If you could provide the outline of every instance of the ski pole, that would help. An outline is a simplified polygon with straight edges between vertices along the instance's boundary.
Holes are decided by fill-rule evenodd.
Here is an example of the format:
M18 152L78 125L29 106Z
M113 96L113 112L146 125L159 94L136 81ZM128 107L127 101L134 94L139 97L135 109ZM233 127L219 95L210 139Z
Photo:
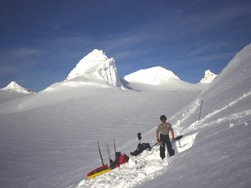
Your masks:
M201 113L203 101L202 99L201 103L199 116L199 120L197 121L200 121Z
M116 147L115 142L115 138L113 139L114 145L115 157L116 159Z
M205 98L205 90L203 96L203 97L201 101L200 111L199 116L199 118L198 123L200 121L202 108L203 102L203 98Z
M104 166L104 164L102 156L99 145L99 141L98 144L98 148L100 156L103 166Z
M108 155L109 161L111 166L111 156L109 146L109 144L106 144Z

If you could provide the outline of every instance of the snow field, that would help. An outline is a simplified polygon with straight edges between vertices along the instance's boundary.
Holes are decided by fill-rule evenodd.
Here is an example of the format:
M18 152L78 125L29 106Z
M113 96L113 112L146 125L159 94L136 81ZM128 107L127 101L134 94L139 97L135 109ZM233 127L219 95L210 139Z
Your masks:
M87 85L73 87L63 86L59 88L55 86L48 91L44 91L35 95L0 104L3 113L0 117L1 121L0 146L1 152L0 159L0 168L3 172L1 176L1 183L6 188L19 187L20 183L23 187L67 187L77 185L81 180L85 179L88 172L101 165L96 143L99 141L104 160L108 162L105 143L109 143L111 150L113 145L112 140L116 137L116 142L117 150L127 154L135 150L138 143L136 136L137 132L142 132L143 136L142 142L150 142L156 139L154 134L144 135L152 129L155 130L159 122L159 118L160 114L171 114L188 104L191 100L199 94L199 91L186 93L182 91L174 91L164 92L156 91L140 92L93 86ZM165 100L173 108L167 108L161 105Z
M249 188L251 184L250 173L251 152L250 148L251 140L251 112L250 108L251 94L251 77L250 73L251 45L248 45L230 61L228 65L201 94L201 90L206 86L199 84L195 86L181 81L175 81L156 86L139 83L126 83L134 90L121 90L125 88L111 86L101 79L97 79L95 70L89 77L94 79L87 79L88 75L78 77L55 84L43 91L36 94L23 97L9 96L1 89L0 107L0 187L8 188L27 187L45 188L74 187L127 187L148 188L177 187L181 188L194 187L213 188L218 187L237 188ZM157 147L150 151L146 151L119 168L100 176L87 181L86 174L101 165L97 148L97 143L99 140L104 160L108 162L105 144L112 146L112 139L116 138L117 151L127 154L135 150L138 143L136 136L138 132L142 133L142 142L156 143L155 131L161 114L166 114L169 122L173 124L175 136L183 134L183 138L174 144L176 155L161 161ZM203 103L200 122L198 118L202 99Z

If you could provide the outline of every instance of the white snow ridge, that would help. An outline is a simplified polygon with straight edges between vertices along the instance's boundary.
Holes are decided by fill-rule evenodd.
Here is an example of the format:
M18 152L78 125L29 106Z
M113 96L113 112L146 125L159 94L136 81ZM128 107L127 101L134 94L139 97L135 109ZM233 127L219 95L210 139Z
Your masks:
M206 70L204 76L199 83L211 83L217 76L217 75L213 73L209 70Z
M139 70L139 71L132 73L124 77L125 80L129 82L138 82L153 85L158 85L164 82L172 80L180 80L173 72L164 68L160 67L154 67L152 68Z
M108 59L108 58L102 50L99 50L95 49L90 53L82 59L79 62L76 66L70 73L66 79L66 80L70 80L75 78L78 77L82 77L84 81L85 80L93 80L104 81L110 85L117 87L119 87L122 85L120 81L115 63L115 60L112 58Z

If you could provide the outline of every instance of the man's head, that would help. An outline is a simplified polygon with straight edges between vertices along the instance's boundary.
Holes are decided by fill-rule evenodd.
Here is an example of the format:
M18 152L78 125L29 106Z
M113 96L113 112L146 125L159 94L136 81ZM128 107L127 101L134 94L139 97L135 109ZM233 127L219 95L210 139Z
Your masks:
M162 122L166 122L167 119L165 115L161 115L160 118L160 119Z

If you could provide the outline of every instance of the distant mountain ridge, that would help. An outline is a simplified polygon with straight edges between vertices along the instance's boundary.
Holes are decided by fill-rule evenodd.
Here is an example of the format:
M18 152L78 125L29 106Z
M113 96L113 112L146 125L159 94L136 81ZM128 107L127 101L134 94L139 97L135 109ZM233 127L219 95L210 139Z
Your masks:
M166 87L170 88L175 89L175 87L179 88L189 87L193 84L180 80L180 78L171 71L159 66L154 67L140 70L125 76L121 79L118 75L117 69L114 58L108 58L102 50L95 49L88 54L79 61L74 69L69 73L67 77L63 82L59 83L60 85L64 84L69 86L74 85L88 83L96 83L109 85L114 87L127 88L139 90L147 88L151 89L155 88L159 86L163 88ZM53 84L53 87L57 85L59 84ZM147 87L151 85L153 87Z
M117 69L114 58L108 58L102 50L94 49L94 50L82 58L70 72L65 80L58 83L53 84L47 88L45 90L57 87L58 86L78 86L83 84L87 84L98 85L102 87L110 86L119 88L123 89L127 88L132 89L142 89L142 85L146 86L153 86L147 89L152 89L161 86L165 86L172 87L172 89L179 88L189 87L192 85L196 85L181 80L180 78L171 71L159 66L154 67L146 69L142 69L127 75L122 78L119 77ZM26 89L19 85L13 81L7 86L2 90L14 91L21 93L35 93L34 91ZM213 81L213 80L217 75L213 74L211 71L207 70L203 79L198 83L205 83L207 84Z
M199 83L211 83L217 76L217 75L213 73L209 70L206 70L204 76Z
M7 86L2 89L2 90L12 92L14 92L26 94L30 94L35 93L33 90L29 90L21 86L14 81L10 82Z

